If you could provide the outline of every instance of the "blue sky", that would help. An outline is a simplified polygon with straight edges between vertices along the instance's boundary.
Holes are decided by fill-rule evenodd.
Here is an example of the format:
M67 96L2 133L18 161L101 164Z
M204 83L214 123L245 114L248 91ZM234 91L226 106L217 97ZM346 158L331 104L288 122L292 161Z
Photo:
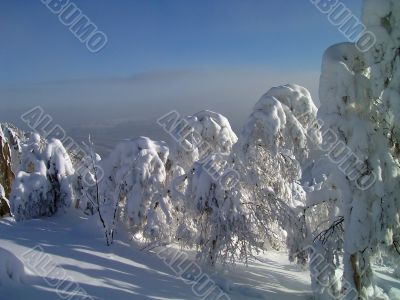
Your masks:
M240 118L271 86L295 81L305 85L316 95L321 58L324 51L329 45L346 40L308 0L122 0L118 1L92 0L74 2L108 37L108 45L97 54L90 53L40 0L0 0L0 7L0 104L3 108L0 115L3 121L11 121L23 110L38 104L46 107L67 126L83 124L90 118L90 123L141 118L152 118L164 110L180 108L186 113L193 109L216 109L232 118ZM361 0L343 1L356 15L360 15ZM66 111L74 112L64 120ZM98 120L92 115L99 115Z
M106 33L109 39L108 45L99 53L92 55L39 0L2 0L0 6L0 36L4 43L1 48L0 57L1 68L0 79L2 83L17 83L89 77L128 76L136 73L166 69L174 69L204 67L222 67L263 66L271 68L298 69L318 69L323 50L332 43L343 40L342 36L308 0L132 0L110 1L103 0L75 1L78 7L101 29ZM344 1L358 16L360 10L361 0Z

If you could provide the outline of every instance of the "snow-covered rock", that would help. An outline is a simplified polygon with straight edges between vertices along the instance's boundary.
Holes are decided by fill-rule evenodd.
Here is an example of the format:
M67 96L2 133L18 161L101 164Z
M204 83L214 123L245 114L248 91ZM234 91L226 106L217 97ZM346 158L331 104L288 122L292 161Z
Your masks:
M0 183L0 217L5 216L7 216L9 213L10 215L10 205L8 200L5 195L5 191L2 185Z
M12 125L4 123L0 123L0 184L4 186L5 191L5 195L8 197L10 195L12 183L19 169L21 152L21 144L24 137L22 132Z

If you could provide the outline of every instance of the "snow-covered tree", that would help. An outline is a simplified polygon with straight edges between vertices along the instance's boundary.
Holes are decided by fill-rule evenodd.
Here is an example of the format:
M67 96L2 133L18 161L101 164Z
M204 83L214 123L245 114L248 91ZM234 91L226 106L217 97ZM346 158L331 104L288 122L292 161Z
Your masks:
M303 171L312 165L314 157L318 155L319 146L321 142L321 137L320 126L317 120L317 109L309 91L304 87L294 84L288 84L271 88L263 97L273 97L286 107L284 109L289 109L294 118L300 123L299 127L301 128L302 134L306 133L306 142L299 142L303 146L297 149L294 146L291 150L300 164ZM296 131L292 132L294 133L288 132L288 138L292 140L295 146L296 140ZM286 140L286 148L288 144Z
M100 165L104 171L104 178L100 183L99 192L101 211L106 223L108 239L111 244L112 242L117 221L122 221L132 235L139 235L148 240L170 240L173 231L172 220L172 214L173 208L166 184L168 180L167 175L172 164L168 161L169 150L164 142L156 142L144 137L119 143L109 156L102 160Z
M238 143L234 146L233 161L241 177L240 183L242 203L250 207L252 213L250 217L258 227L258 233L275 248L280 247L285 243L289 250L290 259L296 259L300 263L306 263L307 256L302 249L308 234L305 222L304 209L306 201L305 192L299 182L302 176L300 161L306 165L311 149L315 148L314 143L319 143L318 127L314 128L316 109L309 93L306 89L296 85L287 85L272 89L263 96L255 106L251 115L242 130ZM287 232L284 236L281 232L282 228Z
M218 262L234 262L240 259L246 260L251 254L251 240L254 235L250 230L250 226L246 220L246 213L241 205L237 192L234 188L227 188L233 177L238 178L229 160L232 147L237 141L236 135L232 130L228 120L223 116L217 113L209 111L202 111L179 121L171 133L176 137L180 136L184 139L175 139L171 155L175 164L180 167L184 174L174 177L172 191L180 188L179 192L172 193L174 202L177 206L178 225L176 232L176 239L184 246L195 247L198 251L198 258L212 265Z
M75 174L73 182L75 201L75 208L79 209L86 214L91 215L95 213L99 213L98 209L99 205L98 203L99 199L98 192L99 194L99 185L103 178L104 174L100 164L101 159L100 155L95 152L95 146L89 135L88 142L82 143L81 150L83 150L79 156L75 153L70 154L73 165L75 169Z
M184 214L191 222L185 219L184 226L179 226L177 237L189 244L191 240L198 248L199 257L213 264L218 261L231 262L246 260L267 241L276 248L286 244L290 249L290 256L296 255L298 261L304 263L307 255L301 251L307 233L303 211L305 203L305 193L298 181L301 177L300 165L293 153L297 155L302 162L306 161L311 148L306 133L310 131L309 136L319 141L318 131L308 128L315 122L316 110L308 91L296 85L287 85L273 89L260 99L244 128L237 144L229 138L235 135L226 131L226 137L215 132L216 126L211 122L207 122L202 131L213 137L213 145L218 145L222 141L231 140L230 146L223 155L211 152L209 161L213 162L213 172L198 155L193 159L194 163L187 173L182 177L187 183L184 195ZM241 176L237 183L228 189L212 175L219 169L232 169ZM282 228L286 230L286 236L280 233ZM231 128L228 122L225 128ZM203 139L200 134L197 140Z
M10 200L12 213L16 220L21 220L45 216L50 216L60 211L64 211L73 204L74 199L72 185L72 179L74 172L70 159L65 149L59 140L53 139L48 142L42 139L38 134L32 133L30 137L22 147L22 159L21 168L13 184Z
M247 217L249 213L241 202L240 191L234 186L227 190L219 181L214 179L207 168L202 164L198 162L193 165L190 172L185 175L188 184L184 194L185 198L183 209L184 221L178 229L177 234L177 239L185 245L194 246L198 249L197 258L212 265L218 262L226 263L227 262L234 263L238 261L247 261L258 247L257 243L259 239L257 233L253 231L253 227L250 221Z
M365 0L363 7L363 21L369 31L373 32L377 39L372 48L364 53L360 52L354 44L346 43L333 46L326 51L323 61L320 85L320 95L321 107L319 113L327 128L323 143L327 153L323 159L330 162L331 167L324 170L325 176L328 182L326 201L335 200L332 206L336 208L331 222L317 236L317 242L323 246L322 254L332 258L325 262L332 265L333 259L337 252L343 252L344 271L342 284L332 275L327 287L333 292L327 293L319 284L317 294L324 295L325 299L336 299L331 295L339 292L339 297L354 291L360 299L374 299L380 294L381 299L386 299L374 280L372 265L372 259L382 247L395 249L398 244L400 228L400 201L398 194L400 167L399 161L400 137L399 125L400 107L400 2L393 0ZM336 231L329 230L336 227Z

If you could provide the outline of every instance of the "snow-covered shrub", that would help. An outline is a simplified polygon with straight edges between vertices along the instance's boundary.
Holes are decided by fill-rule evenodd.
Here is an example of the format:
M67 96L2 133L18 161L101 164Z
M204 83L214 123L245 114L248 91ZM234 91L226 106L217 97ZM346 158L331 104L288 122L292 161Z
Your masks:
M101 166L104 171L104 179L100 182L99 189L101 212L105 219L109 240L111 243L119 215L129 231L132 235L142 235L145 239L156 240L169 240L173 231L172 220L172 204L166 184L168 182L167 175L171 166L168 159L169 150L164 142L156 142L144 137L119 143L109 156L101 161Z
M104 175L100 166L101 156L94 151L94 144L89 136L88 142L82 144L82 154L79 156L75 155L74 153L70 154L73 165L75 169L75 174L73 184L75 199L75 208L79 209L85 213L85 214L92 215L96 212L98 213L98 195L99 183Z
M50 216L59 211L64 211L73 204L73 199L72 179L74 172L70 158L59 140L53 139L48 142L42 140L38 134L33 133L23 146L21 168L14 182L10 199L12 213L16 220L21 220L45 216Z

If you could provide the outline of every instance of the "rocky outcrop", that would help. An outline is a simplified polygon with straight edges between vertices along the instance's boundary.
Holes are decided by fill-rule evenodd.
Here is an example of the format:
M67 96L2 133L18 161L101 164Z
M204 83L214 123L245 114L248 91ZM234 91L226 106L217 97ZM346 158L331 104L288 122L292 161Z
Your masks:
M8 202L6 200L9 196L11 192L12 185L15 175L19 168L20 163L21 151L21 139L23 138L23 134L19 130L13 126L8 124L0 124L0 185L2 186L3 192L0 198L0 217L10 213Z
M10 214L10 206L8 200L6 199L4 189L2 185L0 185L0 217L5 216Z

